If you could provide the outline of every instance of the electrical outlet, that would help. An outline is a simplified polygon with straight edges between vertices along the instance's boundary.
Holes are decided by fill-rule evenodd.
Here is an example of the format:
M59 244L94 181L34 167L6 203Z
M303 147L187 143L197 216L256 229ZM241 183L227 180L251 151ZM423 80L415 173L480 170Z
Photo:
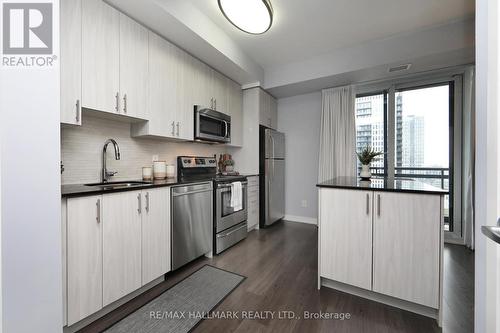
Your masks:
M308 207L308 203L307 200L302 200L301 203L301 207L305 207L304 208Z
M159 155L153 155L152 158L152 162L158 161L159 159Z

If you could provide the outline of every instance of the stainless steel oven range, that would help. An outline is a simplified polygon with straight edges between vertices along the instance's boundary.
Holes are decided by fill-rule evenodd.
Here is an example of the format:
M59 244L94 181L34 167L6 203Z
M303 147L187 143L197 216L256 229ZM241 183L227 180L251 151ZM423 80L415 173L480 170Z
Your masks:
M247 181L242 179L215 179L215 206L214 232L215 238L214 243L215 253L218 254L243 239L247 237ZM241 182L242 190L242 204L241 209L236 210L231 205L231 198L232 184L237 181Z
M177 168L178 178L180 182L186 181L200 181L211 180L213 183L214 206L213 213L213 253L218 254L247 237L247 181L245 176L225 176L217 174L217 161L215 157L178 156L177 160ZM235 204L231 200L235 190L234 185L237 182L241 183L241 206Z

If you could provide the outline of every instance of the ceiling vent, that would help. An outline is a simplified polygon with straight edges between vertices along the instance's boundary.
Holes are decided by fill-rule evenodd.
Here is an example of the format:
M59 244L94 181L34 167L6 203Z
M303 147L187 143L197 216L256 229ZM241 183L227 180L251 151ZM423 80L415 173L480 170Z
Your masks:
M396 72L405 71L409 70L412 64L410 63L407 64L399 65L391 67L389 67L388 72L391 73Z

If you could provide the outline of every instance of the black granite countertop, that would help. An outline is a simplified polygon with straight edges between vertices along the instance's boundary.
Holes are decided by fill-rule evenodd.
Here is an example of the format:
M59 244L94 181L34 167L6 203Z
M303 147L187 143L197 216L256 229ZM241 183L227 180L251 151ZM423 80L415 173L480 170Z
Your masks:
M134 184L134 186L109 188L105 188L98 186L88 186L84 184L69 184L61 186L61 195L63 198L83 196L96 195L118 192L138 190L160 187L180 185L207 182L212 180L210 179L179 180L176 178L168 178L164 180L156 180L142 184ZM241 174L242 177L249 177L254 175ZM141 180L124 180L124 182L129 181L143 181Z
M154 180L154 181L142 184L137 184L133 186L125 187L105 188L98 186L88 186L84 184L70 184L61 186L61 195L63 198L83 196L96 195L118 192L138 190L168 186L180 185L194 183L200 183L210 181L210 180L179 181L177 178L169 178L164 180Z
M373 177L369 182L356 177L337 177L317 184L317 187L330 188L355 189L362 190L384 191L393 192L415 193L430 194L437 194L441 195L448 194L448 191L427 184L419 181L406 178L379 178Z

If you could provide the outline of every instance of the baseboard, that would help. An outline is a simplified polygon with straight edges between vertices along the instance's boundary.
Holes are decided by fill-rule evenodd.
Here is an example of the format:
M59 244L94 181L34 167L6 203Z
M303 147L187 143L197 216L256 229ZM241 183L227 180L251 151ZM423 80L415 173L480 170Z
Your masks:
M439 310L422 305L399 299L386 295L381 294L368 290L349 285L322 277L320 279L320 285L364 298L408 311L421 315L435 319L438 321L438 326L442 326L439 323Z
M292 222L297 222L301 223L317 225L317 218L306 217L302 216L286 215L285 215L283 219L284 220Z

